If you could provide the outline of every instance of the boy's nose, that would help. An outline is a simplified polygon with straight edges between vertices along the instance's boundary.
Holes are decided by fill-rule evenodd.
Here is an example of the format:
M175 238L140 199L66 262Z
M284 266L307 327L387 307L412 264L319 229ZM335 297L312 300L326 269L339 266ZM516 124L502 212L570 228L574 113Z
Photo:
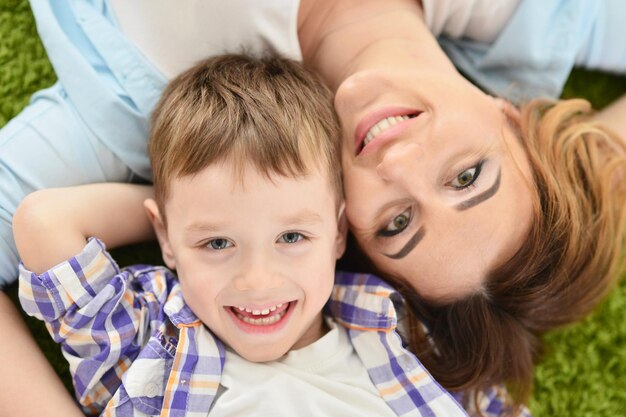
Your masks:
M281 285L282 281L280 274L276 269L271 266L271 261L265 258L257 257L257 259L250 260L244 265L240 274L235 283L235 287L240 291L255 290L261 290L277 288Z

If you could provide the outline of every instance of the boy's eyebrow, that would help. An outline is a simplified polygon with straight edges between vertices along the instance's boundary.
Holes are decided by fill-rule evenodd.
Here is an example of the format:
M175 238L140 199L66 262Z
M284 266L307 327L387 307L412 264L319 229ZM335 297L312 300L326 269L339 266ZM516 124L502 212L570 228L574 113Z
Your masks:
M185 227L185 231L194 232L211 232L219 230L219 226L217 224L204 221L196 221Z
M291 214L280 219L282 224L310 224L319 223L323 221L322 215L310 210L306 209L299 212Z
M280 223L285 224L294 224L298 225L315 224L323 221L322 215L310 210L306 209L283 217L279 219ZM223 226L217 223L213 223L205 221L197 221L190 224L183 229L188 232L216 232L223 229Z

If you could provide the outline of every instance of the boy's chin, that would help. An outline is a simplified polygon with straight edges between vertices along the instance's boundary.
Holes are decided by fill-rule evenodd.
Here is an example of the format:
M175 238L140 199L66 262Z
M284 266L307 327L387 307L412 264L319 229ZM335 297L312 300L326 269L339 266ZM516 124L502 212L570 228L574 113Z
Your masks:
M257 363L268 362L278 360L284 356L290 349L280 350L275 347L269 347L266 349L257 349L255 348L249 349L244 352L240 350L233 349L239 356L248 361Z

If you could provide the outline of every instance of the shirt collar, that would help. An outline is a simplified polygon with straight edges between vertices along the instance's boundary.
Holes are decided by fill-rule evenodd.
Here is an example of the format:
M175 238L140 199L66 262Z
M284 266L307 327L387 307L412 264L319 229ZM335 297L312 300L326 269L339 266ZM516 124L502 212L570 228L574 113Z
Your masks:
M392 287L375 275L337 272L335 278L335 286L326 307L326 311L345 327L357 329L382 331L387 332L395 329L398 322L398 310L403 304L402 296Z
M179 283L175 283L163 307L165 313L173 324L178 328L183 327L200 326L202 323L185 302L182 293Z

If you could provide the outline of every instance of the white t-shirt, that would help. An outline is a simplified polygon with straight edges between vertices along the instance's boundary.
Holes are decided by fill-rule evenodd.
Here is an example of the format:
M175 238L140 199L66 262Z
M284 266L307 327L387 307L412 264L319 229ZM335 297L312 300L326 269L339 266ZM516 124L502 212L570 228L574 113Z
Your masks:
M278 361L259 363L248 362L230 350L226 351L225 365L218 396L210 412L211 417L297 416L301 415L320 416L370 416L375 417L395 416L394 412L385 402L370 379L366 369L354 351L345 328L328 321L331 330L316 342L301 349L291 351Z
M297 60L302 59L297 30L299 0L188 0L182 1L160 0L109 0L121 30L138 48L167 78L172 78L201 60L225 52L243 52L258 54L270 51L278 52L283 56ZM444 35L453 38L468 37L479 41L490 42L497 36L518 5L519 0L422 0L426 24L435 36Z
M138 48L169 80L203 59L226 52L259 54L270 51L278 52L282 56L300 61L302 57L297 31L299 0L186 0L182 1L160 0L108 0L122 31Z
M476 41L491 43L501 31L517 7L520 0L422 0L424 15L427 26L436 37L444 35L450 38L459 38L466 37Z

